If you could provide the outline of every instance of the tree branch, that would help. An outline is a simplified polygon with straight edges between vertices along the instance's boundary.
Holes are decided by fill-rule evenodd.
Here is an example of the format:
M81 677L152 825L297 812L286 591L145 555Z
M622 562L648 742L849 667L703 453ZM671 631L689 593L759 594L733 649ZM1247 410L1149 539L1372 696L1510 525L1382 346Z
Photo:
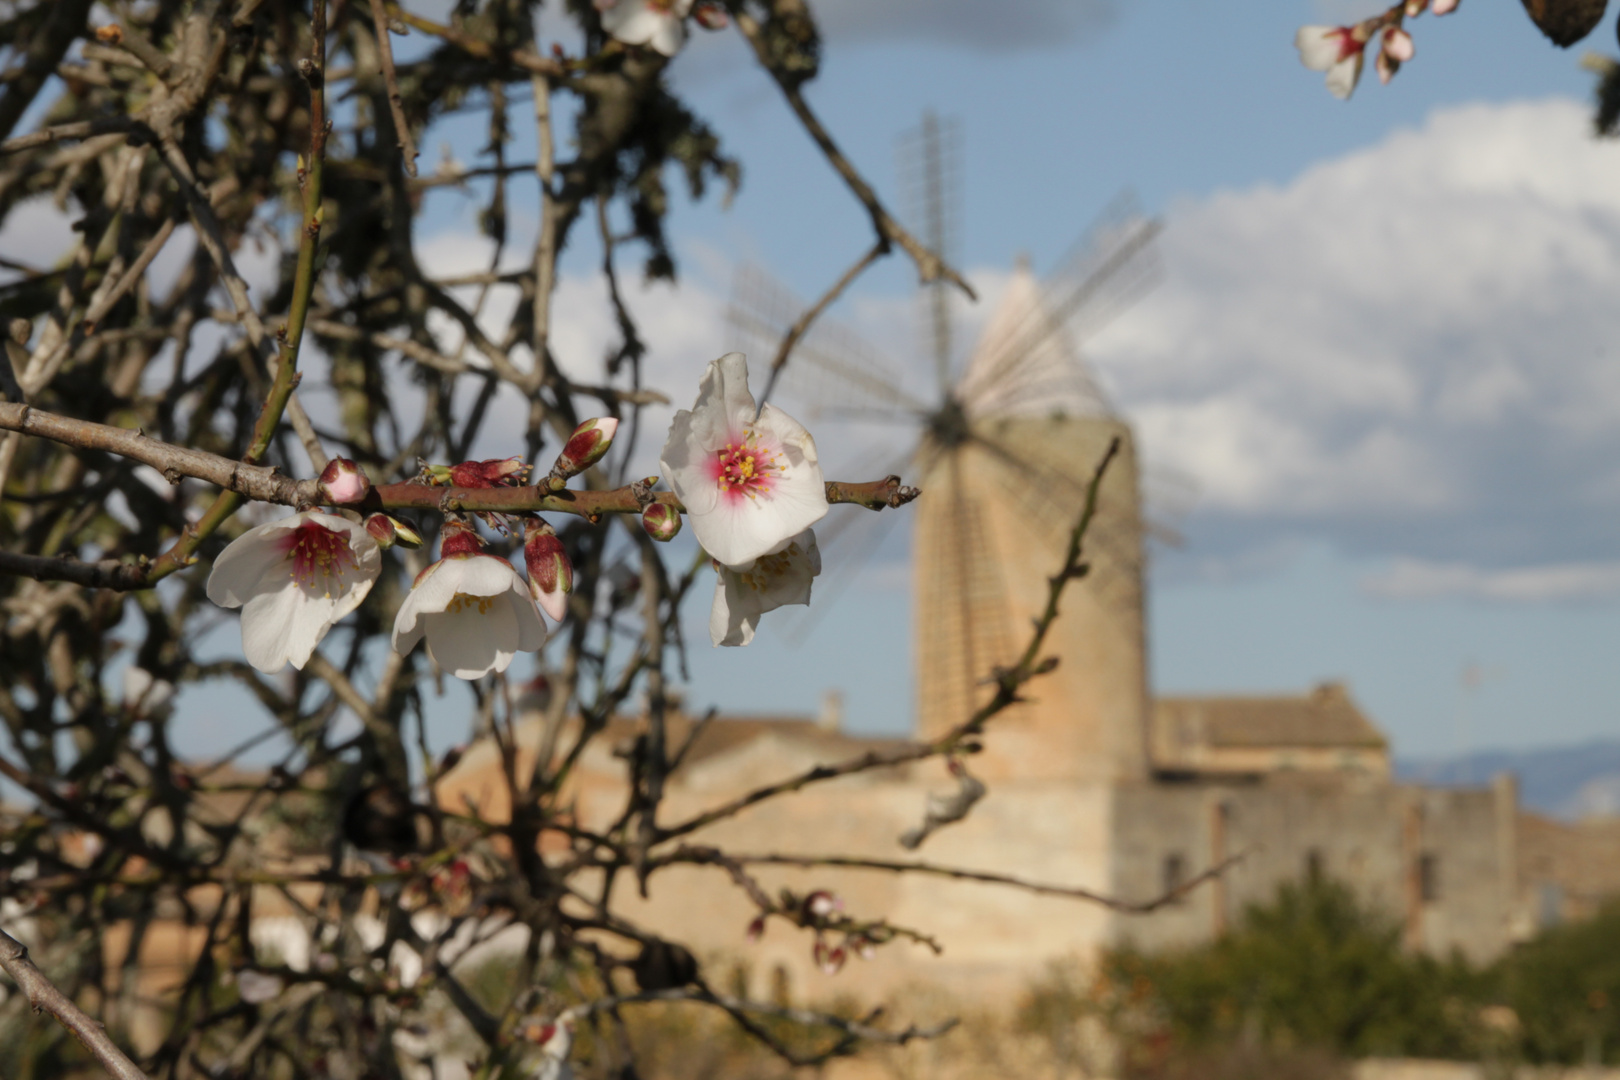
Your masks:
M57 1019L116 1080L148 1080L147 1076L110 1038L99 1023L82 1011L45 976L29 959L27 947L0 929L0 966L18 986L36 1012L47 1012Z

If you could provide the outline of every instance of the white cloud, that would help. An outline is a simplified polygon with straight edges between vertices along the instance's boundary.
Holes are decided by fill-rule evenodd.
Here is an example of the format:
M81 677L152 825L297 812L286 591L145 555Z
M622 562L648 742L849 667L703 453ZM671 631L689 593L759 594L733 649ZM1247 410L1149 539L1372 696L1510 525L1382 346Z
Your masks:
M1200 487L1200 507L1189 527L1195 547L1232 557L1289 535L1330 539L1358 555L1409 559L1382 584L1416 582L1414 566L1449 590L1501 596L1577 595L1615 549L1612 525L1620 483L1620 225L1620 145L1592 139L1587 105L1554 100L1440 109L1421 127L1312 168L1287 185L1223 192L1171 208L1163 246L1168 275L1161 288L1101 336L1091 355L1120 406L1136 421L1146 457L1191 476ZM1486 568L1535 567L1504 579Z

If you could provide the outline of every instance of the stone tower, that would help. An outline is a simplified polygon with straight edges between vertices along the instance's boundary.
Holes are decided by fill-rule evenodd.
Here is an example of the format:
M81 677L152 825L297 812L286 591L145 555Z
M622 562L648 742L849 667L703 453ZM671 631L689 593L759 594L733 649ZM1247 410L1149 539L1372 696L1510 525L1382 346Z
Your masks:
M919 738L933 738L966 719L992 693L985 681L995 666L1010 664L1025 644L1084 503L1087 483L1112 438L1122 445L1105 478L1084 551L1092 572L1068 587L1044 651L1059 658L1058 669L1026 687L1027 701L996 717L972 769L987 779L1121 781L1146 777L1148 708L1143 607L1143 542L1135 449L1128 426L1114 416L1064 334L1043 310L1034 278L1021 267L919 453L921 491L915 522L914 588Z

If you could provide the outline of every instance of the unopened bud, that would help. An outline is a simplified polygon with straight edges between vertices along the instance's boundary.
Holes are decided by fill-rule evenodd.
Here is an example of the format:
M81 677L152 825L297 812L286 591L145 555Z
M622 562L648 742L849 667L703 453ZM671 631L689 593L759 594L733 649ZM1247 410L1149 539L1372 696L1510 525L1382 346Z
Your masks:
M834 913L843 909L843 900L827 890L815 890L805 898L804 907L807 914L815 919L822 919Z
M655 502L648 505L643 511L641 517L643 528L652 539L662 542L669 542L680 532L682 525L681 515L669 505L661 502Z
M505 459L489 459L481 461L468 461L450 467L446 470L448 481L452 486L468 488L485 489L503 486L520 486L527 477L530 468L517 456ZM443 467L430 467L430 471L436 476Z
M365 518L364 527L381 548L386 548L396 545L413 550L421 547L424 541L420 534L405 522L386 513L375 513Z
M360 503L369 493L372 487L369 479L354 461L344 458L334 458L328 462L318 481L318 488L324 500L333 505L344 505Z
M745 938L750 944L760 940L766 928L766 917L762 914L757 916L749 923L745 933Z
M692 17L703 29L714 31L726 28L729 23L729 19L725 8L719 3L708 0L701 0L694 7L692 11Z
M529 588L533 598L553 621L561 621L566 615L568 599L573 587L573 568L563 544L549 525L542 521L530 522L527 529L524 549Z
M572 433L559 454L551 471L551 476L565 480L583 471L601 459L609 450L619 422L616 418L592 418L583 422Z
M831 975L836 974L843 966L847 958L846 949L841 945L831 948L823 941L818 938L813 947L813 957L814 961L824 974Z

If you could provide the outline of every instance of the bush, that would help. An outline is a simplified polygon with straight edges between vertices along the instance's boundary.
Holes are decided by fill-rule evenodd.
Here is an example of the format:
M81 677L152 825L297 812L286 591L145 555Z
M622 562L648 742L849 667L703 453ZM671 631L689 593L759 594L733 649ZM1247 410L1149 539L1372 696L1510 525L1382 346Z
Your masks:
M1516 1012L1522 1055L1536 1062L1575 1063L1585 1061L1620 1062L1620 922L1620 900L1607 904L1593 919L1552 928L1499 961L1492 973L1497 997Z
M1485 983L1459 956L1447 961L1404 952L1396 923L1359 902L1348 887L1322 878L1282 886L1271 903L1251 907L1235 930L1219 940L1187 949L1150 956L1129 948L1109 954L1102 963L1102 981L1093 996L1137 1065L1180 1049L1233 1044L1276 1051L1311 1050L1349 1056L1470 1057L1477 1051L1476 1018Z

